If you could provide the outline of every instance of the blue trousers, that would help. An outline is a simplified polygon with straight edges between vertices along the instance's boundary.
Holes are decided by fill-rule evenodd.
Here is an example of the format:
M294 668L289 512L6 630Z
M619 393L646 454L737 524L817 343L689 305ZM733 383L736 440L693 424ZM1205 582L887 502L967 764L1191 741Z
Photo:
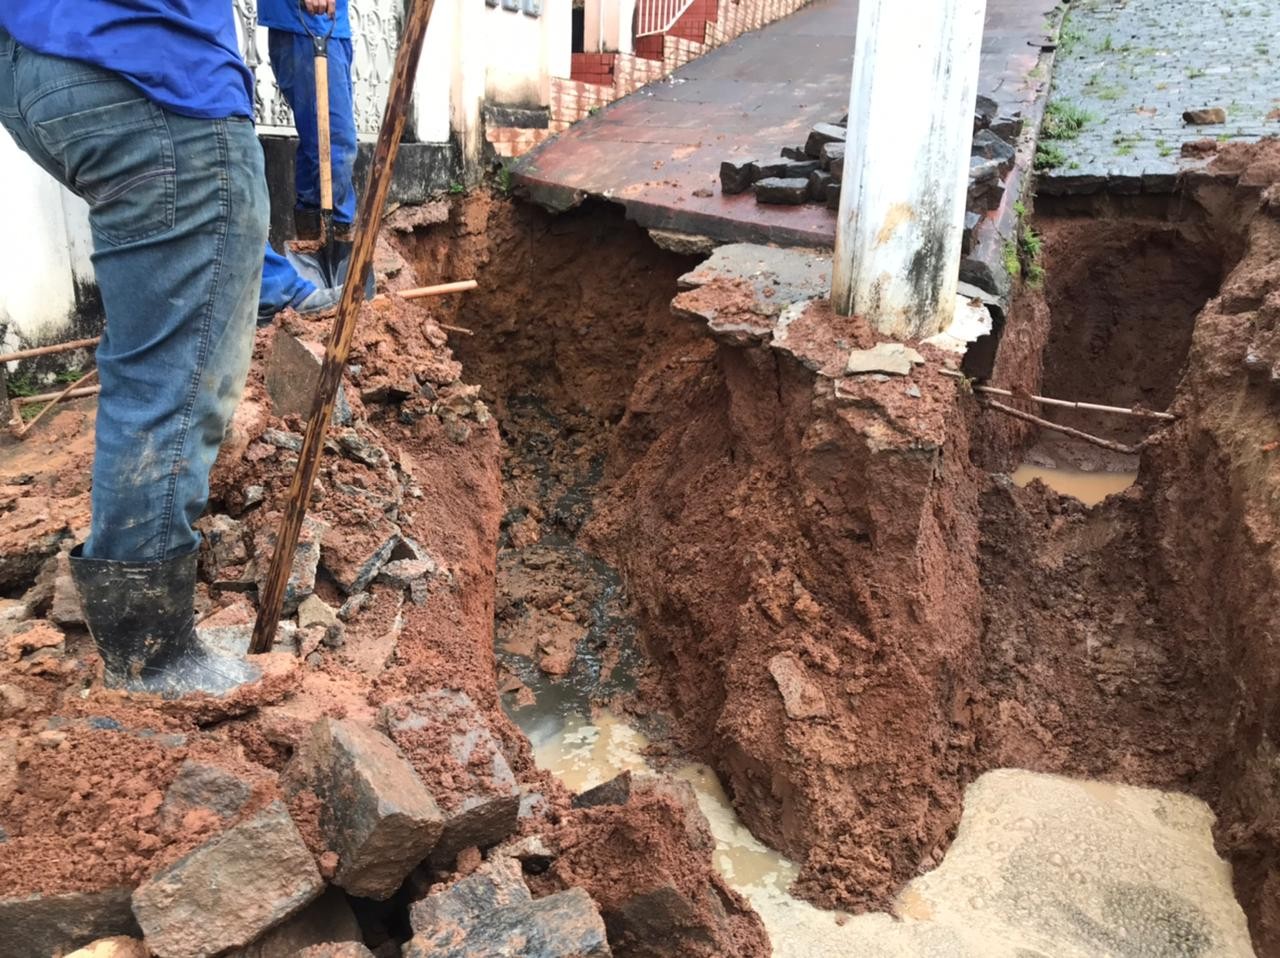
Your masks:
M0 123L31 158L90 205L94 267L108 322L96 354L101 388L96 424L91 529L83 554L91 558L143 562L162 561L192 552L200 540L192 525L206 507L209 472L244 387L250 358L268 210L262 151L250 118L196 119L165 111L117 75L88 64L42 55L22 46L0 28Z
M296 158L296 209L313 211L320 209L319 156L313 44L308 36L274 29L269 31L269 58L279 87L294 114L299 143ZM352 45L350 40L331 39L328 43L330 127L335 223L339 228L353 224L357 205L353 174L357 148L351 68ZM312 283L300 277L286 258L267 246L265 253L259 312L267 317L290 305L295 305L316 289Z

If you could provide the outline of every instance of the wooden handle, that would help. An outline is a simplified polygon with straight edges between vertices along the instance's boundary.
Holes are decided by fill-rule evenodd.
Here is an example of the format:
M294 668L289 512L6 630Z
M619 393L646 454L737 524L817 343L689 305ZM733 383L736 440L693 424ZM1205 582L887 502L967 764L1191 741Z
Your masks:
M98 369L95 367L79 379L69 385L59 393L25 425L18 425L14 430L14 435L18 438L24 438L48 412L79 388L84 386L98 375Z
M448 283L408 289L391 294L401 299L410 300L458 293L476 289L479 284L474 280L465 280ZM373 302L379 302L388 298L388 294L380 294L374 298Z
M435 0L411 0L394 66L380 133L370 166L370 178L361 201L348 272L321 368L303 441L277 537L277 542L259 599L259 611L249 649L255 654L271 650L283 606L285 592L308 503L320 466L327 427L331 419L354 333L364 292L364 278L372 262L381 216L385 205L426 30Z
M315 83L318 136L318 154L321 200L321 208L325 211L333 211L333 193L331 141L330 123L328 61L327 56L317 55L314 60Z

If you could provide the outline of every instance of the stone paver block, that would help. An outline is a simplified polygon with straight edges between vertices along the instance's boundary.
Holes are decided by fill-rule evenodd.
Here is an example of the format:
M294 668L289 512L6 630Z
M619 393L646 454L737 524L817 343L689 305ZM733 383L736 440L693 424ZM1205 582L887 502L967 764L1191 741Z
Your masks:
M821 163L816 159L806 158L802 160L783 159L760 165L757 179L774 178L807 178L809 174L821 168Z
M827 186L835 182L833 175L828 172L820 170L812 172L809 176L808 198L812 201L825 203L827 194Z
M488 912L465 927L447 926L436 933L416 935L403 950L404 958L490 958L501 955L520 956L524 958L607 958L611 955L604 924L595 904L584 889L575 888L537 900Z
M820 164L822 169L829 172L837 179L841 179L846 148L845 141L833 141L823 145L820 152Z
M1015 147L990 130L981 130L973 137L972 151L973 155L988 160L998 161L1000 175L1008 174L1013 165L1016 154Z
M447 754L452 761L447 773L452 794L439 798L445 818L444 830L429 860L438 867L452 867L458 853L468 847L486 848L501 842L517 828L521 795L516 780L482 713L464 692L437 690L393 703L384 710L384 719L392 738L409 755ZM429 788L435 784L428 778Z
M804 178L785 178L771 177L757 181L754 190L757 202L762 203L784 205L801 205L808 200L808 180Z
M322 801L321 827L327 843L340 857L334 883L357 896L382 900L393 895L413 868L427 858L441 834L443 821L440 810L420 778L393 742L375 730L354 721L323 718L314 725L308 739L295 760L297 780L306 782Z
M72 950L102 938L116 936L142 937L130 906L131 889L122 887L91 892L11 897L0 891L0 951L7 955L22 956L45 956Z
M413 903L409 911L410 924L415 934L430 937L448 926L459 928L465 927L489 912L532 901L532 895L524 881L519 860L511 857L497 856L471 875L455 883L448 888Z
M749 189L758 177L758 168L754 160L746 160L737 162L727 161L721 163L720 172L721 189L724 194L736 194L744 192Z
M821 156L822 146L827 143L846 140L846 128L834 124L824 123L818 123L812 128L805 145L805 151L808 156L816 158Z
M162 958L206 958L253 943L261 934L305 907L324 891L324 882L307 848L283 804L277 801L192 851L145 882L133 893L133 911L151 949Z

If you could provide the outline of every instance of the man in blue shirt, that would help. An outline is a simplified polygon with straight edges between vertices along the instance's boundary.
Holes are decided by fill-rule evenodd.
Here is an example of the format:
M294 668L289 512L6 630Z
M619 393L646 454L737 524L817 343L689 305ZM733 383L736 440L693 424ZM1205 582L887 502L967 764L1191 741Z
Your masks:
M258 22L268 28L268 53L277 84L293 112L299 140L296 161L295 229L299 239L312 240L320 238L319 152L313 43L309 35L322 37L332 33L328 42L329 105L335 232L339 240L349 239L356 212L354 169L357 147L351 65L353 52L348 0L327 0L327 9L317 13L302 10L297 0L259 0ZM342 288L318 288L296 271L288 259L267 246L259 308L259 323L268 322L279 311L289 306L303 314L320 312L336 305Z
M89 537L72 552L72 570L109 686L170 696L196 691L222 695L259 674L242 659L213 653L198 642L192 623L199 536L192 526L206 508L209 472L244 387L252 345L269 211L262 154L252 123L252 78L238 53L230 2L223 0L6 0L0 4L0 122L29 157L89 204L94 266L108 321L96 354L101 390L97 414ZM305 0L318 13L328 0Z

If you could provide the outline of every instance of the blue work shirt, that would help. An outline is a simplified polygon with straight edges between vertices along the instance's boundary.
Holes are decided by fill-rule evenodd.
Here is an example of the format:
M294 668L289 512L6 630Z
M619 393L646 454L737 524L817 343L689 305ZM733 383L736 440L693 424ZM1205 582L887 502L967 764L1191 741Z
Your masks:
M324 36L329 32L330 22L328 16L317 16L304 13L299 0L258 0L258 21L261 26L301 34L310 33L317 36ZM349 0L336 0L336 15L331 36L340 39L352 39L349 15Z
M88 63L121 75L152 101L176 113L199 118L252 117L253 78L238 52L231 0L0 0L0 24L18 43L40 53Z

